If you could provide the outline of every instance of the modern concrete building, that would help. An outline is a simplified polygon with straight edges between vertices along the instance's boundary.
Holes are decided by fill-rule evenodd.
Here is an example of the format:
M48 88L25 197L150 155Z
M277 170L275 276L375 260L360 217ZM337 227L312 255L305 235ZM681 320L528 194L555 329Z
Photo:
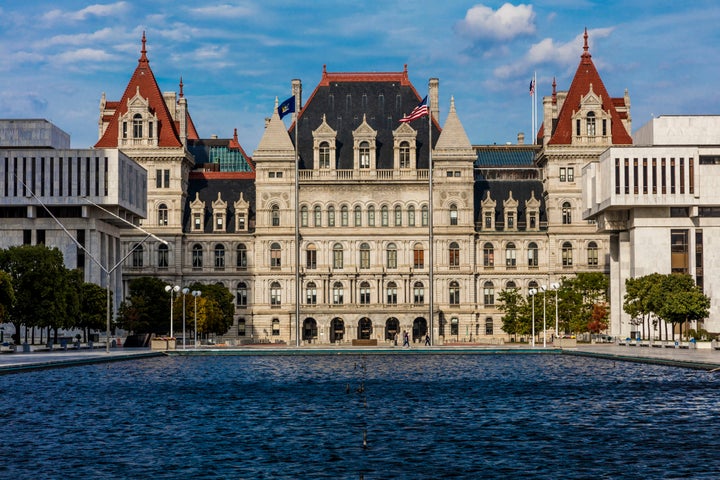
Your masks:
M70 136L47 120L24 119L20 120L0 120L0 217L2 221L0 248L22 245L44 244L62 251L66 267L84 270L84 280L106 287L107 278L92 256L105 268L113 268L121 259L120 235L123 229L130 227L107 211L134 224L146 216L147 178L146 170L116 148L100 149L70 149ZM116 298L122 298L122 269L119 265L112 273L112 288ZM89 251L89 257L78 244Z
M720 331L720 301L715 293L720 286L720 197L720 116L661 116L652 120L635 133L635 146L608 148L597 160L586 165L583 170L584 192L584 218L596 221L600 231L610 234L611 298L611 332L617 335L634 337L637 328L622 308L625 291L625 279L647 275L654 272L666 274L675 272L689 274L711 299L710 317L700 327L712 332Z

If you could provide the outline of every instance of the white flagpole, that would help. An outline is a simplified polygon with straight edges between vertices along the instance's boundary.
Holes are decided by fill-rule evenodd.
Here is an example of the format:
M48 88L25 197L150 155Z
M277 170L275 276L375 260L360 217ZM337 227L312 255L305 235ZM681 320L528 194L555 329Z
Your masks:
M435 338L433 329L434 325L434 272L433 267L434 263L433 252L433 245L434 241L433 230L433 173L432 150L432 116L431 99L428 95L428 108L429 152L429 162L428 166L429 184L429 216L428 220L429 230L429 314L430 321L429 330L429 335L431 339L431 345L435 345Z
M294 161L295 165L295 281L296 309L295 313L296 317L295 325L296 331L296 346L300 347L300 308L301 290L299 270L300 266L300 247L299 243L300 239L299 230L300 219L299 198L299 182L298 149L299 142L298 133L299 113L300 109L299 102L299 95L295 93L295 99L295 157Z

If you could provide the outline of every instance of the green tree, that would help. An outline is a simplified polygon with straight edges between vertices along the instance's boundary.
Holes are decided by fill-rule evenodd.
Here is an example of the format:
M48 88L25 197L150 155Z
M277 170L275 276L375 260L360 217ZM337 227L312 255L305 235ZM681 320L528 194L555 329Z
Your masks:
M189 286L189 291L198 290L202 292L202 302L198 301L198 332L205 333L223 334L227 332L233 324L235 308L233 295L225 286L218 284L206 284L194 283ZM175 302L175 315L182 314L182 293ZM187 306L193 304L193 298L189 292L186 299Z
M15 302L15 293L13 288L11 276L6 272L0 270L0 323L4 323L9 320L10 312Z
M43 245L22 245L0 251L0 269L11 275L16 301L10 309L9 322L15 327L14 341L19 344L21 325L27 328L40 327L60 328L66 325L68 314L68 301L73 301L69 286L69 276L64 265L61 252L57 248L50 249Z
M680 332L684 323L688 329L690 322L704 319L709 315L710 301L697 286L691 276L682 274L671 274L665 276L661 283L663 300L656 305L656 315L673 326L673 340L676 325L680 326Z
M80 293L80 313L75 327L83 330L84 341L87 341L88 334L92 330L102 330L106 328L107 318L107 293L106 289L96 284L87 282L83 282ZM112 291L110 300L112 309Z
M527 323L523 317L525 306L525 298L520 294L518 289L514 289L504 290L499 293L498 297L499 303L498 308L505 313L502 318L502 327L503 331L513 336L517 342L517 334L523 334Z
M166 283L158 278L146 276L148 277L139 277L130 281L129 286L129 296L121 304L118 311L118 326L137 334L146 333L165 334L169 332L170 322L170 293L165 291Z
M605 274L598 272L580 272L575 277L567 278L562 278L561 285L558 293L559 307L558 311L562 330L566 332L583 333L591 330L590 325L596 305L603 305L607 310L607 294L609 286L609 280Z

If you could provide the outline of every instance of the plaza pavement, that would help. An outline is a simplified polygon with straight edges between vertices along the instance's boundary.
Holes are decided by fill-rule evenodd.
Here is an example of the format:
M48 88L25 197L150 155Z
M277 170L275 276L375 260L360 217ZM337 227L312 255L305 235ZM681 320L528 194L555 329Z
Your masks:
M209 347L165 352L142 349L112 348L109 353L102 349L60 350L25 353L16 352L0 354L0 374L15 373L33 370L74 366L96 363L103 363L169 355L259 355L354 354L489 354L497 353L548 354L562 354L690 368L720 372L720 352L713 349L691 349L640 347L633 345L598 344L581 344L576 347L564 348L554 348L550 343L546 349L539 345L534 348L524 345L508 345L457 344L441 346L414 346L407 348L396 346L363 347L329 346L309 346L299 347L280 345L251 346L228 348Z

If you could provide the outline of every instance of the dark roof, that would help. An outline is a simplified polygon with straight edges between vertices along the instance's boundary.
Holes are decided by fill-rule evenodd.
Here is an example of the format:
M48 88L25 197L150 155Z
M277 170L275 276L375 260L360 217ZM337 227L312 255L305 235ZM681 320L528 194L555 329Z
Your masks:
M249 203L248 231L254 223L255 203L255 187L254 174L250 175L241 173L210 174L193 172L189 179L187 200L184 208L183 223L183 231L187 233L192 232L190 204L195 200L198 191L200 200L205 203L205 219L204 232L209 234L213 232L212 203L217 200L219 192L223 201L227 202L226 232L235 232L235 211L234 204L240 197L241 191L245 201Z
M540 147L531 145L525 146L509 145L511 146L475 146L478 157L475 163L475 168L490 167L533 167L536 153Z
M300 169L313 169L313 131L321 125L325 114L327 124L337 132L336 143L337 158L336 169L352 169L354 164L353 151L353 132L363 121L364 116L370 127L377 131L376 144L378 169L393 169L393 131L400 126L399 119L413 110L422 99L407 78L407 72L367 74L337 74L324 72L323 79L311 96L301 112L298 125ZM425 117L412 122L410 126L417 131L417 149L418 169L428 169L428 122ZM432 137L433 145L438 140L440 130L434 118ZM295 141L294 124L289 129L290 137Z
M482 203L487 195L487 191L490 191L490 198L496 202L496 222L502 220L503 216L503 202L508 199L511 191L514 199L518 201L518 224L524 224L525 202L531 198L531 192L534 192L534 198L540 201L540 216L539 221L543 222L547 221L546 207L544 202L542 181L538 180L490 180L480 179L475 182L474 189L475 215L476 222L481 220Z

